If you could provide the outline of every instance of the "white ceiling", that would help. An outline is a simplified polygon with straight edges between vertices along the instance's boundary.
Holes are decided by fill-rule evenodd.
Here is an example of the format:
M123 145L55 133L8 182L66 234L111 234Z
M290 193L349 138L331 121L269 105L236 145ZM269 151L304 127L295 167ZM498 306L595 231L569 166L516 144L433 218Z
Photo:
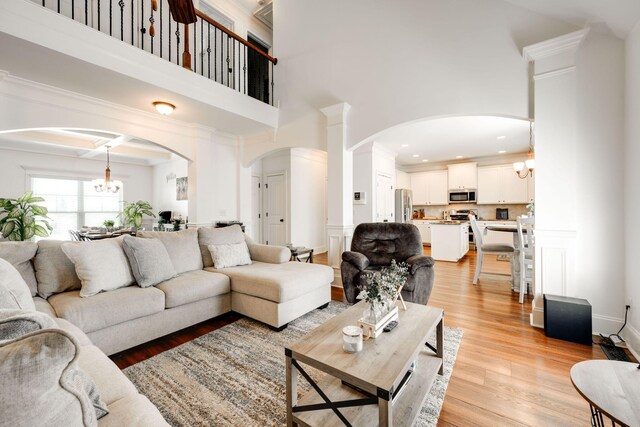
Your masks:
M37 129L15 132L0 133L0 149L6 149L90 159L106 159L106 147L110 146L110 156L112 161L117 162L151 166L166 162L179 157L164 148L148 141L119 134L78 129Z
M455 161L462 159L513 154L527 152L529 144L529 121L502 117L486 116L465 116L463 117L453 117L421 121L394 127L383 132L376 137L375 142L392 151L397 153L396 161L397 165L415 165L433 162ZM496 139L503 135L504 139ZM504 149L505 153L498 153Z
M583 27L589 24L604 24L618 37L624 39L640 19L640 0L504 0L520 7Z

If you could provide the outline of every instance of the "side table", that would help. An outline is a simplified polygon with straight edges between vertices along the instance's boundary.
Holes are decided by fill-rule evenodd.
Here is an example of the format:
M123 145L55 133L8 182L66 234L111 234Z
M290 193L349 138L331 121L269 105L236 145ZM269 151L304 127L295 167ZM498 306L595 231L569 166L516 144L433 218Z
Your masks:
M300 247L289 247L291 254L291 261L295 261L302 262L313 263L313 257L314 249L310 248ZM299 256L309 254L305 261L303 261Z

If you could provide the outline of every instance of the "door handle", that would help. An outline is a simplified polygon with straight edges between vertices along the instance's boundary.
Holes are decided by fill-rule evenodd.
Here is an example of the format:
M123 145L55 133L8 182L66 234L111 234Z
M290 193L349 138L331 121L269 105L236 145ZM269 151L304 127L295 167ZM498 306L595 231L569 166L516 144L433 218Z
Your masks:
M280 222L284 222L284 219L280 219Z

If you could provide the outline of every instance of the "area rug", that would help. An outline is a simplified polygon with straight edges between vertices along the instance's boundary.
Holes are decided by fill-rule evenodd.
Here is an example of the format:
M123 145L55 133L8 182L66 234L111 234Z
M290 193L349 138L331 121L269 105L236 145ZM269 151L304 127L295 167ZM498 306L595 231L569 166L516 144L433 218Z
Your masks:
M290 323L288 328L278 333L255 321L244 318L215 331L125 369L124 373L135 384L139 391L150 399L158 408L168 423L174 426L280 426L286 424L284 346L294 342L319 325L350 306L343 303L333 302L324 310L316 310ZM435 426L437 421L463 333L461 329L445 327L444 332L445 351L444 358L444 376L438 376L416 422L417 426ZM312 388L301 378L297 384L300 395L307 393ZM317 381L324 374L311 370L311 375ZM430 342L435 344L435 335Z

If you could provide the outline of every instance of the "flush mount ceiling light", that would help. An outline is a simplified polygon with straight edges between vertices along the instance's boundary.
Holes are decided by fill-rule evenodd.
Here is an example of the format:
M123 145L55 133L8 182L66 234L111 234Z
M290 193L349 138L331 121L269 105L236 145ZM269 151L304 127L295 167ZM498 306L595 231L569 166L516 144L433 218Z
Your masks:
M533 178L533 174L535 166L534 152L533 129L533 124L534 123L530 122L529 143L529 148L528 157L525 162L517 162L513 163L513 167L515 171L519 178L524 179L530 174ZM526 169L524 175L521 173Z
M159 101L155 101L157 102L153 102L153 105L160 114L167 116L171 114L175 109L176 107L172 104L167 102Z
M115 181L111 181L110 160L109 151L111 147L106 145L107 155L107 166L105 172L105 179L95 179L91 181L92 185L93 185L96 192L104 192L117 193L122 186L122 182L117 180Z
M405 148L409 146L409 144L402 144L401 147L405 147Z
M419 154L414 154L412 157L416 158L420 156Z
M495 139L502 140L506 138L506 136L504 135L500 135L502 136L499 136Z
M498 151L498 154L502 154L506 153L506 150L502 150Z
M462 159L464 157L461 155L459 155L454 158L458 159Z
M422 162L428 162L428 159L423 159Z

